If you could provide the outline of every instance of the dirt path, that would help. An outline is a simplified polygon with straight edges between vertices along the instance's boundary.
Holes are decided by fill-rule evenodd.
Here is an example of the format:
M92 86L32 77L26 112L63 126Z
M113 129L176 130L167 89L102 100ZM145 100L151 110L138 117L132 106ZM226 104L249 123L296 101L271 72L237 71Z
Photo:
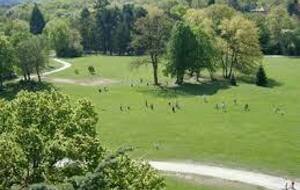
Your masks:
M58 83L71 84L75 84L83 86L94 86L105 85L117 83L119 82L114 80L108 79L103 79L99 78L97 79L93 79L87 80L89 79L84 80L80 80L63 78L52 78L46 77L49 75L60 72L69 68L73 65L72 64L57 58L52 59L57 62L62 64L63 66L59 68L42 74L42 78L52 82Z
M179 163L173 162L165 162L149 161L150 165L154 168L161 171L174 173L187 174L191 174L195 175L211 177L232 181L244 183L248 184L262 187L273 190L284 190L285 181L283 178L264 174L247 171L240 170L220 167L212 166L197 164ZM296 190L300 190L300 182L296 182Z
M50 78L46 77L43 79L47 79L45 80L56 83L69 84L74 84L82 86L96 86L107 85L111 84L118 83L118 81L108 79L104 79L98 78L100 79L80 80L71 79L61 78Z
M42 76L47 76L55 73L60 72L67 69L71 67L71 64L65 61L55 58L53 60L56 62L61 63L63 66L57 69L47 72L43 73Z

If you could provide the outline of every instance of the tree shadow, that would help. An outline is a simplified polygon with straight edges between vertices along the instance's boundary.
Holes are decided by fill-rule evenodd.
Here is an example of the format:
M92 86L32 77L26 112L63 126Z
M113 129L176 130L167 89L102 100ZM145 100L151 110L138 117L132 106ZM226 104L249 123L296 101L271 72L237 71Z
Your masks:
M244 76L240 76L239 75L238 80L247 84L251 84L256 85L256 77L254 76L250 76L242 75ZM268 82L267 86L264 87L267 88L274 88L279 87L283 85L283 83L271 78L268 78Z
M216 94L219 90L223 90L228 89L231 87L230 83L226 81L211 81L213 82L201 83L202 84L196 83L186 83L182 85L178 86L162 86L154 88L149 89L145 89L139 90L140 92L150 94L154 96L166 98L175 98L179 96L202 96L206 95L208 96Z
M10 100L14 99L19 92L23 90L25 90L30 92L47 91L55 90L55 88L51 83L45 82L29 81L18 81L20 82L7 83L3 89L0 89L0 99Z

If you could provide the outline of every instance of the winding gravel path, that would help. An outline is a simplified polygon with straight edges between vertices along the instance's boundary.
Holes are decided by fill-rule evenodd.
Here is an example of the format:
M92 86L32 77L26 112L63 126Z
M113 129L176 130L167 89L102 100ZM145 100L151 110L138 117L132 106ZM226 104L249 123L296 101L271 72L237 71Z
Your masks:
M61 63L63 66L57 69L47 72L46 72L41 75L45 76L50 75L55 73L60 72L67 69L71 67L71 64L65 61L55 58L53 60L56 62Z
M284 190L285 179L280 177L273 176L265 174L248 171L227 168L198 164L194 164L174 162L169 162L149 161L150 165L154 168L160 171L175 173L185 174L189 174L203 176L212 177L226 180L231 181L239 182L248 184L258 186L272 190ZM56 58L52 60L62 64L63 64L63 67L47 72L43 73L43 76L45 76L62 71L71 67L71 64L65 61ZM296 182L296 187L295 185L296 190L300 190L300 185L299 187L300 182Z
M226 180L244 183L248 184L263 187L272 190L283 190L285 182L284 178L258 173L253 172L234 169L219 167L206 165L196 164L181 163L171 162L167 162L149 161L150 165L154 168L160 171L175 173L185 174L189 174L203 176L218 178ZM299 187L300 182L296 182L296 190L300 190L300 185Z

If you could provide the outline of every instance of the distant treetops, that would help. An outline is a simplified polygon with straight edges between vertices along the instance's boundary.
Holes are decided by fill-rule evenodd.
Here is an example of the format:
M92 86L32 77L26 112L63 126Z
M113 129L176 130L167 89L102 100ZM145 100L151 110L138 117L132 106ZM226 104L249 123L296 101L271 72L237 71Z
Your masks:
M39 8L37 4L34 4L34 8L33 8L31 17L30 22L30 31L31 33L36 35L37 34L42 34L44 28L46 24L44 18L44 17Z

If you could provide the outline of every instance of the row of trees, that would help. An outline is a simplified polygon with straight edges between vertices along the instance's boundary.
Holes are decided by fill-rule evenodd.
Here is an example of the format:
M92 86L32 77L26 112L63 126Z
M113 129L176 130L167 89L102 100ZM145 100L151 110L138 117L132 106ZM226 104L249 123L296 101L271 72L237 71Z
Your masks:
M137 7L132 4L127 4L120 7L110 5L108 1L96 1L92 13L88 8L84 8L81 13L79 28L81 34L82 40L82 44L85 51L90 52L101 52L105 54L116 54L121 55L128 54L133 54L132 41L132 37L134 29L134 24L139 17L144 17L147 13L145 9L141 7Z
M147 16L138 20L136 23L137 32L135 37L136 43L144 49L149 55L149 59L136 61L135 64L148 62L152 63L154 76L154 84L159 84L157 77L157 72L161 57L165 55L167 63L164 73L176 78L176 84L183 84L185 76L194 77L198 80L200 76L201 71L206 70L210 73L211 78L214 79L214 72L221 68L224 79L229 79L233 77L235 72L239 72L247 74L253 73L258 67L262 59L262 54L259 42L258 30L254 22L241 15L231 8L225 5L213 5L205 9L189 9L178 19L172 29L171 25L172 21L163 11L157 8L149 9Z
M30 28L26 22L18 21L14 21L7 25L4 31L4 34L0 34L0 76L0 86L2 89L4 80L12 77L14 71L15 73L23 75L25 81L31 80L31 74L35 72L40 82L41 80L41 72L46 66L48 62L49 50L47 39L43 36L39 34L41 34L45 25L43 18L40 12L36 6L33 10L32 14L32 18L30 24Z

